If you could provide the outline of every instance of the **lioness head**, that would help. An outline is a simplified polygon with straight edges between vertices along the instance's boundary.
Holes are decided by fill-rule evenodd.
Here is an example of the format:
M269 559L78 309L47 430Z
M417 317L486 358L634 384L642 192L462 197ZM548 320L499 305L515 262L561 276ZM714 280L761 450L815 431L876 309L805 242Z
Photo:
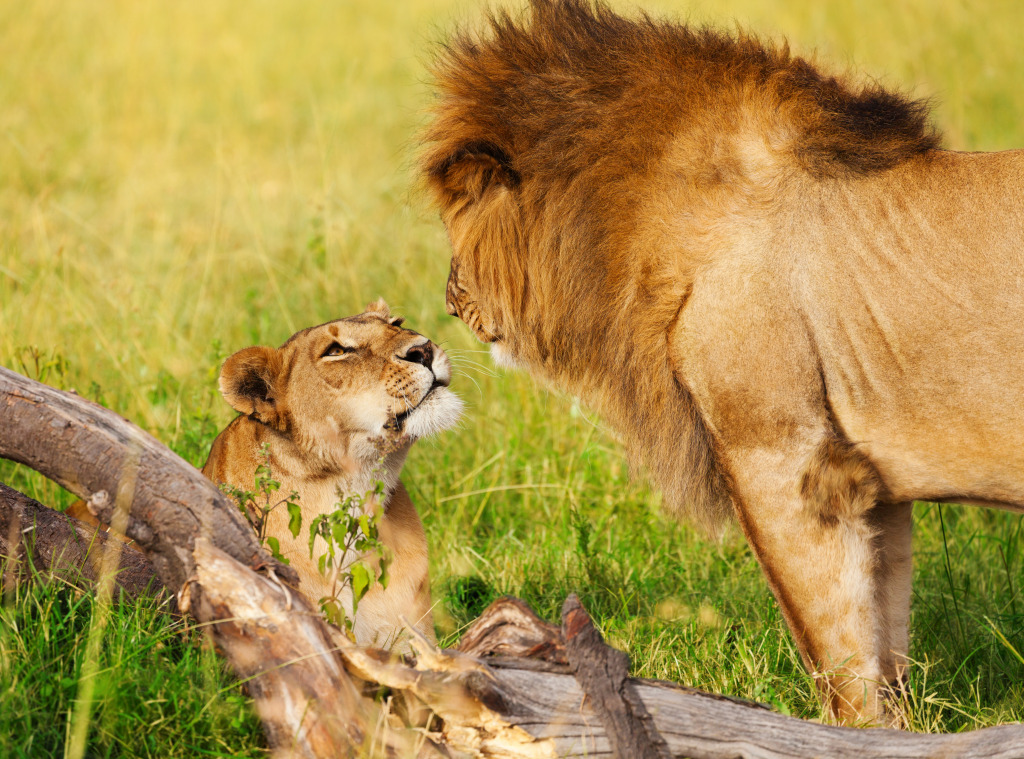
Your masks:
M225 362L221 372L219 387L227 402L238 411L291 439L307 465L315 463L327 474L340 469L357 468L398 448L406 448L416 439L453 426L461 411L462 403L448 388L451 374L450 363L444 351L421 334L401 327L402 319L393 316L382 299L358 315L329 322L297 332L278 349L258 345L238 351Z

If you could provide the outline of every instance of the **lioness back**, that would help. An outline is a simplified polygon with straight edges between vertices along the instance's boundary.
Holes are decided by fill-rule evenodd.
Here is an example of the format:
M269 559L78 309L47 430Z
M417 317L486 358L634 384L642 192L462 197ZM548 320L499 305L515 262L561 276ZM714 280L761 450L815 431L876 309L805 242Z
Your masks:
M358 604L353 631L359 644L391 647L400 641L402 628L410 625L433 640L427 544L423 526L398 475L413 441L451 426L461 413L461 402L448 388L451 367L445 352L420 334L401 328L401 319L392 317L384 301L377 301L363 313L297 332L278 349L259 346L241 350L226 361L220 375L220 390L229 404L241 413L216 437L202 472L213 481L251 490L257 467L266 462L280 486L279 495L297 491L304 525L296 538L288 529L289 515L284 507L274 508L266 517L266 534L279 540L280 550L300 576L300 590L314 605L335 595L335 576L320 573L316 561L328 548L320 536L310 557L307 528L316 517L331 513L348 498L365 496L382 483L382 496L366 501L366 509L383 508L378 537L392 556L386 588L376 584ZM345 566L360 559L376 567L377 556L345 555L336 565ZM347 616L352 614L352 594L348 588L338 597Z

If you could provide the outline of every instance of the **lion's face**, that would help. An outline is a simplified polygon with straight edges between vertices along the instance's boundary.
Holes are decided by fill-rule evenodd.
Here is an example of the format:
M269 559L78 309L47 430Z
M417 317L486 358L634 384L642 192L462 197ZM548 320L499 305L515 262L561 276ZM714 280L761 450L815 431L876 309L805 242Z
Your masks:
M484 147L477 150L459 149L442 161L436 179L443 201L441 215L451 242L452 256L446 290L446 310L467 324L480 341L490 346L492 355L499 364L512 365L526 361L529 341L523 325L535 319L537 281L530 278L526 241L520 208L520 176L509 167L504 156L499 160Z
M240 351L227 360L221 372L220 387L226 399L237 410L291 437L299 447L322 458L343 456L372 457L374 449L384 439L406 443L452 426L461 412L461 402L449 389L451 366L445 352L422 335L401 327L401 319L391 317L382 300L361 314L300 331L278 349L257 346Z
M504 336L504 329L499 325L496 310L492 308L488 294L481 291L471 273L471 269L460 265L460 260L456 250L452 257L446 291L446 306L448 314L458 317L471 328L477 339L489 346L493 360L499 365L512 367L519 363L510 351Z

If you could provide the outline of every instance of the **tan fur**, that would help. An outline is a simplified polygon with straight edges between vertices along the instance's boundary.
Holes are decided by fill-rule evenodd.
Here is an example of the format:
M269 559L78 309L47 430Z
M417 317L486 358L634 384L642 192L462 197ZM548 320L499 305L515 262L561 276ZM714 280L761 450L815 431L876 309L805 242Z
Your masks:
M729 513L735 513L771 585L808 668L817 673L824 697L841 722L888 721L883 698L906 657L910 588L910 503L917 498L1024 507L1024 153L968 154L940 151L924 105L872 84L864 86L824 74L809 62L753 38L642 18L633 21L582 0L535 0L522 20L498 13L483 35L458 34L434 68L439 98L425 138L424 174L450 236L453 251L447 308L470 325L499 361L519 365L586 399L620 431L631 454L648 465L670 504L713 526Z
M219 386L227 402L242 413L216 438L202 473L211 479L251 490L262 444L269 444L271 474L282 484L279 493L299 492L304 528L295 540L288 531L288 515L283 506L269 513L267 534L279 539L282 553L300 576L300 590L315 605L331 592L331 581L319 573L316 560L326 547L319 537L312 559L308 549L308 526L317 515L334 511L342 498L372 492L375 480L384 481L384 495L369 508L384 508L379 537L393 556L387 588L373 587L358 605L354 634L360 644L405 648L406 642L400 631L408 624L433 640L427 544L420 518L398 476L409 449L416 438L442 430L457 421L462 405L448 389L450 366L444 351L417 333L400 327L401 319L393 318L382 300L362 314L304 330L291 337L281 348L253 347L237 352L223 364ZM350 615L352 607L350 594L342 599ZM346 562L361 558L375 563L375 557L350 556Z

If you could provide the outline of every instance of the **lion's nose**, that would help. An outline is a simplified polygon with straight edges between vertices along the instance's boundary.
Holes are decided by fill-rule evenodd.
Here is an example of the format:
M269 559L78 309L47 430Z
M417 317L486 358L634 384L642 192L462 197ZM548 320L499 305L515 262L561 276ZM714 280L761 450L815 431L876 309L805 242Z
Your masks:
M418 345L414 345L408 348L404 354L397 357L402 360L423 365L428 368L431 368L434 354L432 344L429 342Z
M450 300L446 300L446 310L449 315L454 316L458 316L458 312L456 307L454 303Z

